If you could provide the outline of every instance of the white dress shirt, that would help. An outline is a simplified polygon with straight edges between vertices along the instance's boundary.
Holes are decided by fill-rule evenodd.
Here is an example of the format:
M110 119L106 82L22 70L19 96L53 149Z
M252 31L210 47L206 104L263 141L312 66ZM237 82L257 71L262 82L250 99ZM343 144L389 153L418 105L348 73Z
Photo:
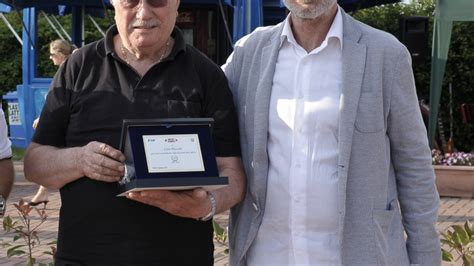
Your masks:
M247 261L249 265L337 265L341 263L338 229L337 167L338 155L338 129L342 76L342 18L339 9L335 18L325 39L320 46L308 53L296 41L292 33L289 16L286 20L281 37L282 42L277 61L273 82L270 106L268 140L269 168L267 194L264 216L256 238L249 250Z
M0 159L8 158L12 156L11 145L11 143L8 137L8 131L4 113L2 109L0 107Z

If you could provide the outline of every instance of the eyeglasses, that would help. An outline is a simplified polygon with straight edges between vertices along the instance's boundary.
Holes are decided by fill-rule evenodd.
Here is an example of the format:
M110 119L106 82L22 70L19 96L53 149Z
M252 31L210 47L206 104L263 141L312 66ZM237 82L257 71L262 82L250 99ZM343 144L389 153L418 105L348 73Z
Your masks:
M168 4L168 0L142 0L145 1L151 6L155 8L158 8L166 6ZM137 6L140 2L140 0L122 0L120 1L123 6L127 8L133 8Z

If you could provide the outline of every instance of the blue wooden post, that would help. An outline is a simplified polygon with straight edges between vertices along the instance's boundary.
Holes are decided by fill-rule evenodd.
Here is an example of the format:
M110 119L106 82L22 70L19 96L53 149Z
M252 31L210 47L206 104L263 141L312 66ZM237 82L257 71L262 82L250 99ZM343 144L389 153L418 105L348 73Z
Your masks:
M23 10L23 20L25 27L23 30L22 65L22 75L23 83L17 86L17 93L21 120L21 124L17 129L18 136L12 135L12 140L14 140L14 146L22 148L26 148L31 141L34 131L32 127L33 121L39 116L51 79L52 78L37 78L37 58L36 54L38 50L37 43L37 12L35 8L27 8Z

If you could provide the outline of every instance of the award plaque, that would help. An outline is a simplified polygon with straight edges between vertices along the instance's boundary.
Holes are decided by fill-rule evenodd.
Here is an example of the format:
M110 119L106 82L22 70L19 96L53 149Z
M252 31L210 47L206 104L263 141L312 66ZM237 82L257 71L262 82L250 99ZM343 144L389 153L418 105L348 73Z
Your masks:
M127 192L160 189L171 190L184 190L202 187L208 190L215 189L228 185L228 177L219 177L211 132L214 120L210 118L176 118L172 119L151 119L123 120L120 148L126 157L125 164L125 173L119 183L120 196L125 196Z

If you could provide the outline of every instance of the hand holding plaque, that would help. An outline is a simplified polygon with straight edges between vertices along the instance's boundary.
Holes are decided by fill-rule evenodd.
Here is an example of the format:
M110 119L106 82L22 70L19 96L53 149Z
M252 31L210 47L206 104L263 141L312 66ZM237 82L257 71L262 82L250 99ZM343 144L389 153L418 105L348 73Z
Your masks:
M217 167L211 133L213 118L182 118L180 119L125 120L122 129L121 149L125 155L126 159L125 164L126 168L124 177L119 181L120 197L132 191L163 189L170 190L183 190L201 187L208 189L214 189L228 185L228 177L218 177Z

